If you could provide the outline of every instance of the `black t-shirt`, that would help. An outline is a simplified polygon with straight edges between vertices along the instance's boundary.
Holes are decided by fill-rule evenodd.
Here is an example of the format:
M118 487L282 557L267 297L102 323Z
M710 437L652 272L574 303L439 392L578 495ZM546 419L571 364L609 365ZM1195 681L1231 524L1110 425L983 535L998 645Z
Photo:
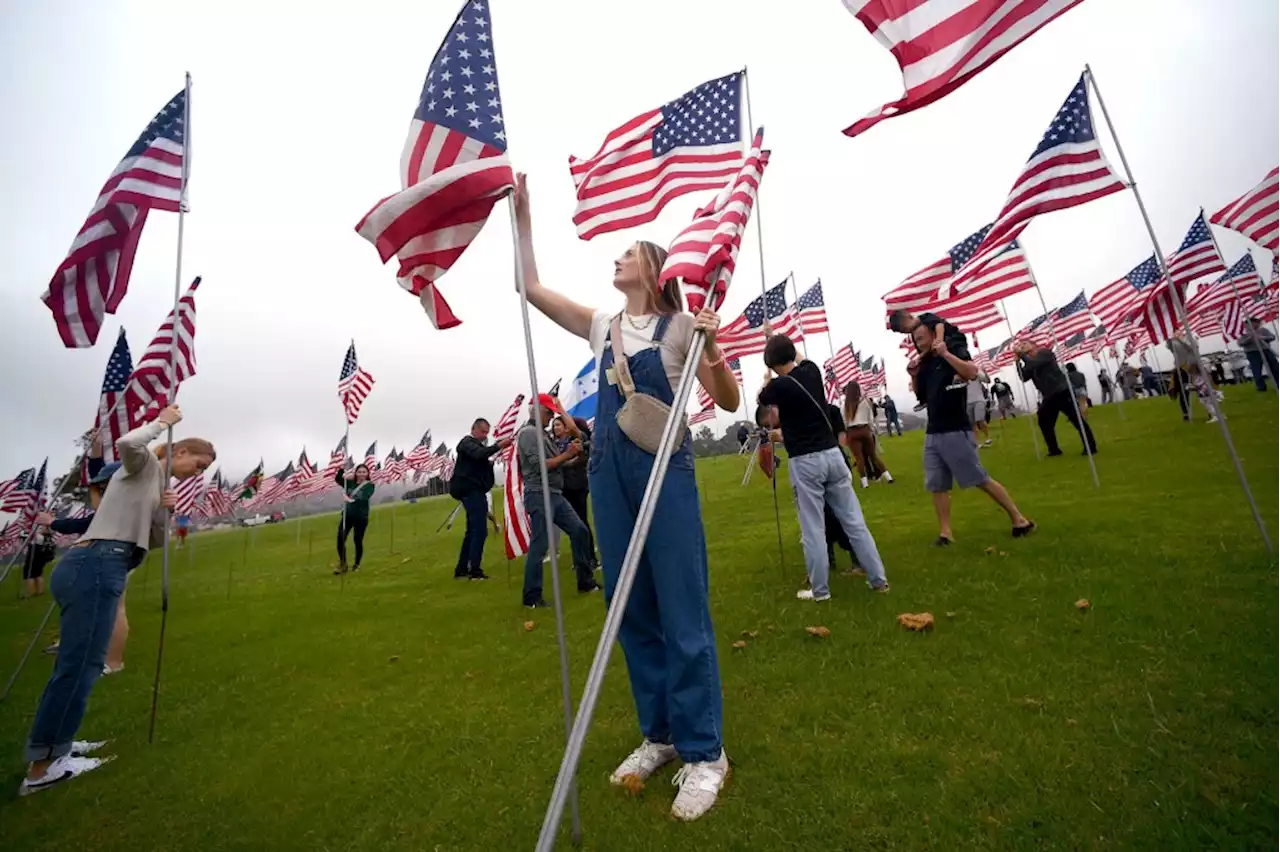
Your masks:
M970 360L968 341L964 333L955 326L932 313L924 313L917 316L920 322L932 330L939 324L943 324L943 338L948 350L962 360Z
M1011 395L1012 391L1011 387L1002 381L998 381L992 385L992 390L998 398L1003 398Z
M794 457L827 450L838 446L824 399L822 376L819 367L811 361L803 360L788 375L776 377L761 390L757 400L760 404L777 406L780 426L788 455Z
M926 433L931 434L969 430L971 426L967 412L967 382L959 377L953 367L943 357L932 357L921 362L917 379L921 393L927 405L928 419Z

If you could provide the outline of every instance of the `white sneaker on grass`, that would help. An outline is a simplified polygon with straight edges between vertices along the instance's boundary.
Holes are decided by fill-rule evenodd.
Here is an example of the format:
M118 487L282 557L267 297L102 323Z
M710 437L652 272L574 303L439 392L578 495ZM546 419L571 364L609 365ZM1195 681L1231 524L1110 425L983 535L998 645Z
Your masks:
M70 756L78 758L83 757L107 745L107 741L73 741L70 752Z
M641 785L659 769L676 758L677 754L673 745L652 742L646 739L614 770L609 779L612 784L619 786Z
M890 472L886 470L882 474L880 478L883 482L889 483L893 483L894 480Z
M695 820L704 815L716 802L720 791L727 780L730 770L726 754L722 749L720 756L716 761L686 764L677 773L673 779L673 785L678 786L680 790L672 805L671 813L673 817L686 821Z
M798 591L796 595L797 599L804 601L824 602L830 600L830 593L819 595L815 595L812 589L803 589Z
M861 487L865 489L869 487L868 477L863 476L860 480Z
M108 762L113 758L100 759L96 758L76 757L69 754L57 759L48 767L43 777L36 780L23 779L18 795L25 796L33 794L96 769Z

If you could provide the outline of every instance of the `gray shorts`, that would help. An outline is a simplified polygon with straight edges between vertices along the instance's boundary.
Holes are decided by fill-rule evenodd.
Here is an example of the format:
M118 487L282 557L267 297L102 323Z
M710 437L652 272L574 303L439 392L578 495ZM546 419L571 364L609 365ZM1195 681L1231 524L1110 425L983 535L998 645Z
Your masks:
M986 409L987 405L985 401L969 403L967 412L972 425L981 422L985 422L987 418Z
M926 490L932 493L950 492L954 481L962 488L976 487L986 482L990 477L980 463L976 440L971 430L930 434L925 435L923 458Z

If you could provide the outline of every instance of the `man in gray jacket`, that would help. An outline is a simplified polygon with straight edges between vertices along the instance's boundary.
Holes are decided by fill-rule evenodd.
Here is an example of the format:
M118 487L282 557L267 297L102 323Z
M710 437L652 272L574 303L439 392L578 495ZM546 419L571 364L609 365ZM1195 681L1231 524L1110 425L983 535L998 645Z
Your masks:
M563 494L563 466L581 453L581 434L573 420L566 415L561 420L574 439L563 452L546 430L554 416L564 412L549 394L541 394L531 406L533 417L519 432L516 439L516 455L524 487L524 506L530 521L530 537L526 560L522 601L527 608L547 607L542 595L543 560L548 548L544 494L542 488L538 445L542 443L547 465L552 523L569 536L579 592L586 593L601 588L594 579L591 566L593 554L590 533Z
M1270 346L1276 340L1275 335L1260 322L1257 317L1248 317L1248 329L1237 342L1246 355L1256 388L1260 392L1265 392L1267 388L1266 384L1267 374L1263 366L1264 357L1272 379L1277 382L1277 376L1280 376L1280 367L1277 363L1277 356Z

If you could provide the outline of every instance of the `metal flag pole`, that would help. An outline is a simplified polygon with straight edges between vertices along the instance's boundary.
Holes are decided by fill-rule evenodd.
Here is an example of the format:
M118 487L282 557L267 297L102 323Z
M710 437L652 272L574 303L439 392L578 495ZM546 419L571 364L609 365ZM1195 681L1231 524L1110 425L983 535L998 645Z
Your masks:
M565 730L567 748L572 746L572 733L574 729L569 669L560 586L558 557L559 533L553 521L546 452L541 416L543 409L540 401L525 280L516 212L514 193L507 195L515 259L515 278L520 297L522 318L532 405L535 417L534 427L537 431L537 443L545 529L551 561L551 578L556 618ZM575 845L581 844L582 834L576 786L571 771L564 788L564 795L572 797L571 810L572 839ZM687 395L672 411L683 411L687 403ZM514 451L510 463L519 463ZM560 802L561 810L564 803L562 795Z
M643 497L638 510L634 529L619 572L614 593L595 652L583 694L540 832L536 848L540 852L549 852L553 847L566 799L573 786L573 780L603 683L609 659L618 635L665 477L679 432L678 425L686 409L706 342L705 333L697 329L693 336L659 443ZM717 266L709 280L717 280L723 267Z
M793 305L797 310L797 319L798 317L798 303L799 299L793 271L789 271L787 279L791 286L793 301ZM800 344L802 356L807 359L807 344L804 338L803 329L801 326L801 337Z
M763 249L763 236L760 198L757 190L757 196L754 203L753 216L756 226L762 298L762 302L767 300L767 288ZM755 127L752 116L749 80L747 66L744 65L742 72L743 80L744 99L746 107L746 125L742 130L743 141L749 144ZM766 332L770 327L767 304L764 308Z
M1036 424L1032 422L1033 412L1029 403L1029 398L1026 388L1026 382L1022 380L1021 374L1017 371L1015 358L1015 375L1017 375L1019 387L1024 400L1024 407L1027 413L1027 419L1031 434L1034 451L1038 462L1042 458L1036 433ZM1003 301L1000 299L1000 311L1003 315L1009 332L1009 345L1012 346L1015 336L1013 328Z
M1112 138L1115 143L1120 160L1149 234L1161 272L1168 285L1179 320L1186 330L1188 342L1202 371L1206 372L1194 332L1190 329L1183 300L1170 275L1155 232L1099 89L1090 67L1086 63L1085 74L1095 94ZM1241 463L1225 418L1220 412L1215 395L1211 390L1207 397L1211 412L1217 420L1225 443L1256 524L1270 554L1275 554L1273 543L1253 495Z
M777 484L779 471L776 445L770 440L773 469L771 480L773 504L775 511L775 525L777 532L780 570L785 580L786 574L783 539L781 531Z
M1280 393L1280 375L1277 375L1272 362L1264 357L1264 368L1271 370L1273 380L1276 384L1275 390ZM1238 303L1243 307L1244 301L1235 283L1234 278L1228 277L1228 281L1230 285ZM1225 261L1211 226L1207 228L1216 251L1225 266ZM1224 318L1220 313L1219 318L1223 333L1224 342L1229 346L1230 341L1227 336ZM1202 206L1200 211L1202 218L1205 212Z
M183 131L183 149L174 286L173 317L168 374L168 405L176 403L177 389L176 361L181 324L180 310L184 219L188 205L187 200L191 147L191 76L188 71L185 76ZM153 742L169 602L169 572L171 544L171 510L164 509L164 524L162 568L162 610L148 732L148 743ZM173 429L170 425L166 431L166 452L163 483L165 488L169 487L172 471Z
M1101 488L1093 455L1093 450L1088 439L1088 435L1091 429L1085 420L1068 373L1062 363L1057 360L1056 354L1060 345L1054 317L1049 311L1031 265L1029 257L1025 255L1028 273L1042 306L1042 312L1048 316L1048 324L1053 343L1053 351L1061 374L1067 386L1067 391L1077 415L1080 435L1085 448L1095 488Z
M18 664L5 686L3 692L0 692L0 702L7 697L25 665L40 637L43 633L51 617L56 606L56 601L51 601L42 620L36 630L30 642Z

